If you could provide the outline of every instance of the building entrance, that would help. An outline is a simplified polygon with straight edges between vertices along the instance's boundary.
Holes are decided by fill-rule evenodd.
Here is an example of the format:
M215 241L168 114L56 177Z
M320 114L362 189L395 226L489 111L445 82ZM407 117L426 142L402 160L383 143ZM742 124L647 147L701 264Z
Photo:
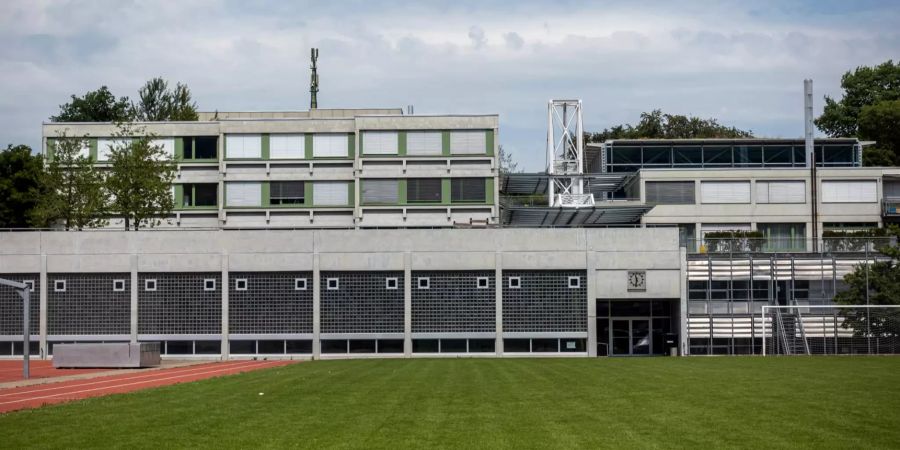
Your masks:
M673 300L644 300L634 301L597 299L597 356L640 356L669 354L669 341L677 342L674 328L678 318L677 306L678 302Z
M647 355L652 354L652 342L650 338L650 318L637 318L623 319L617 318L611 320L611 356Z

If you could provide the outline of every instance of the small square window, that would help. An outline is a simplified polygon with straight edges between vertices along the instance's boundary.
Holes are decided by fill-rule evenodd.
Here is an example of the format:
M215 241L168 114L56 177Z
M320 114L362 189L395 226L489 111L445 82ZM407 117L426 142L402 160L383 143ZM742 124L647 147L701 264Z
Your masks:
M54 285L54 291L57 292L66 292L66 280L55 280Z
M146 279L145 282L145 291L156 291L157 289L157 280L155 279Z
M326 284L327 290L338 290L339 288L339 279L337 278L327 278L326 280Z
M113 291L120 292L125 291L125 280L121 279L116 279L118 280L113 280Z
M235 289L239 291L246 291L248 287L248 280L246 279L236 279L235 282Z
M477 280L477 288L482 289L487 289L489 286L489 278L487 277L478 277Z
M204 279L204 282L203 287L204 291L212 291L216 290L216 280L214 279Z
M568 287L571 288L581 288L580 277L576 276L571 276L569 277L568 278Z
M23 282L27 287L29 290L33 292L35 289L35 284L34 280L23 280Z
M521 288L521 277L515 276L517 277L509 277L508 284L509 288L516 289Z
M398 278L394 277L392 278L386 278L386 281L385 288L391 290L398 289L399 281L398 283Z
M295 285L294 289L297 290L307 290L307 279L303 278L299 278L295 279Z
M426 277L421 277L417 278L417 285L419 289L429 289L430 287L430 278Z

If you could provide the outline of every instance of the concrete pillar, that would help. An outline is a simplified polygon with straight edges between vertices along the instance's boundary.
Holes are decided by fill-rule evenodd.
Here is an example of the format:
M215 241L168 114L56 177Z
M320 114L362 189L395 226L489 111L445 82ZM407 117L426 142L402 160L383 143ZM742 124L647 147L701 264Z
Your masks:
M229 340L229 255L223 251L221 258L221 286L222 308L221 339L221 353L223 359L228 359L230 355Z
M587 251L585 255L586 265L587 301L587 351L589 357L597 357L597 311L596 307L597 291L597 274L595 260L595 252Z
M502 356L504 352L503 339L503 298L502 294L503 290L502 267L502 253L498 251L495 254L495 309L496 313L495 322L496 335L495 339L495 349L497 356Z
M680 248L680 265L681 263L680 278L681 285L680 294L680 301L679 328L678 333L680 341L681 355L689 355L688 336L688 285L687 252L685 248Z
M138 312L139 308L138 301L139 293L138 262L138 255L133 253L130 257L130 312L130 340L133 344L138 342Z
M412 356L412 341L411 337L412 329L412 287L411 264L411 252L404 252L404 354L407 358Z
M318 359L321 355L321 342L320 338L321 330L321 322L320 318L321 304L320 262L320 256L317 251L313 255L313 315L313 358Z
M39 349L42 359L46 359L48 355L48 344L47 340L48 330L48 319L47 315L48 307L48 287L47 264L47 254L41 254L39 281L40 290L39 301Z

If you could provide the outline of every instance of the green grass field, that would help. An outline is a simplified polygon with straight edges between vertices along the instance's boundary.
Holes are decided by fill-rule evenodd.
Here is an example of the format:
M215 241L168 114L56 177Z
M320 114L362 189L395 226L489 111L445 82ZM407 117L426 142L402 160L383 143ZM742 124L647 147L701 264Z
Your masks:
M362 448L754 448L793 447L826 448L900 448L900 357L816 357L756 358L724 357L716 358L580 359L441 359L318 361L186 384L0 415L0 448L54 447L59 448L261 447Z

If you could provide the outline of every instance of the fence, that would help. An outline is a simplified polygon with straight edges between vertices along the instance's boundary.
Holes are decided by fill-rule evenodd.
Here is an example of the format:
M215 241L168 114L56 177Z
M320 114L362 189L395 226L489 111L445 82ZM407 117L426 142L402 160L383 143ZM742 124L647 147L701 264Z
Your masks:
M768 305L762 307L760 318L763 328L762 338L763 342L762 349L763 355L867 355L900 354L900 305L806 305L774 306Z

